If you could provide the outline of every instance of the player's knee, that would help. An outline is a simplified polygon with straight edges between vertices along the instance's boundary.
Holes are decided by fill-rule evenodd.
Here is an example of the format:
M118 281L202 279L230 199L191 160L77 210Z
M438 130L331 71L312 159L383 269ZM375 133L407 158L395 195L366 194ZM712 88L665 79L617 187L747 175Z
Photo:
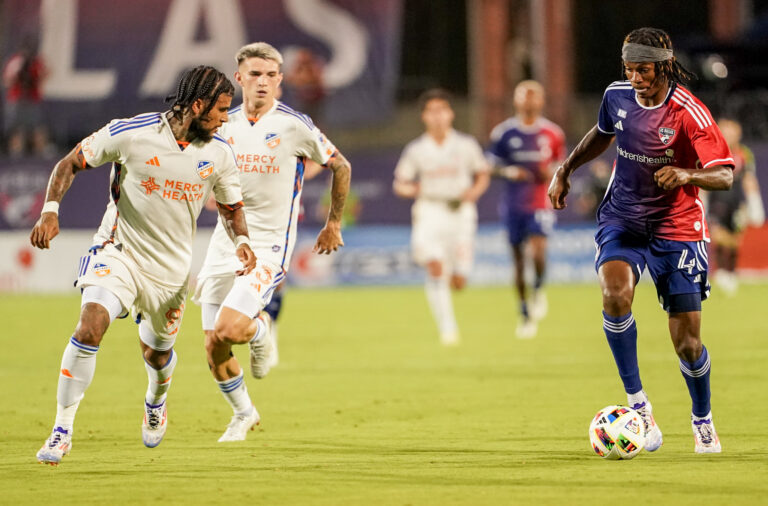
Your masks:
M437 278L441 277L443 272L442 262L436 260L432 260L427 263L427 271L430 277Z
M702 344L700 339L696 336L690 335L686 335L675 343L676 352L679 358L690 363L696 362L701 354L702 350Z
M236 344L246 342L253 336L249 334L249 330L252 320L244 317L235 319L225 318L219 318L216 322L214 330L214 335L213 342L217 344L224 343Z
M75 339L82 344L89 346L99 346L103 338L104 332L100 325L95 325L91 323L81 320L76 327L74 334Z
M462 276L457 275L453 275L451 279L451 287L456 290L462 290L466 285L466 278Z
M148 347L144 350L143 355L145 360L149 365L158 370L163 368L169 362L172 353L172 349L166 350L156 350Z
M621 316L627 314L631 309L633 294L633 287L620 284L615 284L609 283L604 286L602 290L603 302L603 307L606 313L612 316Z

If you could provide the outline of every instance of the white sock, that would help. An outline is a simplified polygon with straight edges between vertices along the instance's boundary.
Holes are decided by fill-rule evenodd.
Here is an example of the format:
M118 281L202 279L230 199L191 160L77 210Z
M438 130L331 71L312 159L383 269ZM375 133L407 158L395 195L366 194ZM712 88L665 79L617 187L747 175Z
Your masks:
M72 336L63 353L57 391L57 412L55 425L67 429L71 429L78 406L93 378L96 364L96 356L99 346L83 345Z
M259 341L265 337L266 333L266 324L260 318L256 318L257 325L258 325L257 329L254 335L249 342L255 342Z
M251 413L253 405L248 395L246 385L243 378L243 371L241 370L240 374L233 378L223 381L217 381L219 388L236 415L246 415Z
M456 332L458 327L455 320L450 289L447 279L441 278L435 278L427 277L425 288L427 299L436 323L441 334L444 334Z
M630 408L638 404L649 403L648 398L643 389L638 392L633 394L627 394L628 404Z
M148 376L148 386L145 398L145 402L153 406L158 406L165 402L171 382L173 372L177 362L177 355L174 350L171 350L171 355L167 363L159 370L154 368L145 361L145 366Z

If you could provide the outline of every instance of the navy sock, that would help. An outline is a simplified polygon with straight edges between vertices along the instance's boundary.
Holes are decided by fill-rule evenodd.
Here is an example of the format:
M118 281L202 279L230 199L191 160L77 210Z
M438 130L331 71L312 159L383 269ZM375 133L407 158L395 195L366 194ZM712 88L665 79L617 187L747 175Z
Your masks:
M710 359L706 347L702 346L702 352L699 358L693 363L688 362L680 359L680 368L689 390L692 401L692 411L695 416L700 417L706 416L711 411L710 400L711 395L710 388Z
M282 290L275 292L272 297L269 304L263 309L269 314L273 321L277 321L277 319L281 309L283 295Z
M604 320L603 327L625 389L626 393L631 394L637 393L642 389L637 358L637 329L634 318L631 312L619 317L612 317L603 312Z
M537 274L534 281L534 290L539 290L542 286L544 282L544 278L543 274L539 275Z
M520 313L526 321L529 317L529 313L527 303L526 301L521 301L520 306Z

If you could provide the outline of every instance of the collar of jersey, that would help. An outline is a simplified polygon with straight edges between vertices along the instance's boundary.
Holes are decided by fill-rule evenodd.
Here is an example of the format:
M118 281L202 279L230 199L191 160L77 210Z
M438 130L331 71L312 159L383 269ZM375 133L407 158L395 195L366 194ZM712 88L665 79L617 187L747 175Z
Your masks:
M275 99L272 107L259 117L256 122L250 126L255 126L259 124L266 116L273 113L281 102ZM240 109L234 115L239 115L246 121L250 124L250 118L246 114L244 103L240 103Z
M635 101L637 105L646 110L652 110L660 108L668 102L677 84L678 83L672 82L668 89L668 93L664 100L659 104L655 106L648 107L644 106L639 102L637 98L637 94L634 89L632 90Z
M513 119L515 123L513 125L520 131L528 134L537 132L541 128L542 118L541 116L537 117L532 124L528 125L524 124L519 117L515 116L511 119Z

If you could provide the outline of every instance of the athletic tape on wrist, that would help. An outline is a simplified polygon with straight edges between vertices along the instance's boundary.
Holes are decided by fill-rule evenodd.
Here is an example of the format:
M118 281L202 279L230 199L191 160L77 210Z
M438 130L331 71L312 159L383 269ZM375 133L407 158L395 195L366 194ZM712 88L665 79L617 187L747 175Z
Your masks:
M243 244L248 244L250 247L250 241L248 236L242 235L240 235L235 238L235 245L236 249L238 248Z
M57 215L58 215L60 203L59 202L53 201L47 201L44 205L41 212L41 215L45 213L53 213Z

